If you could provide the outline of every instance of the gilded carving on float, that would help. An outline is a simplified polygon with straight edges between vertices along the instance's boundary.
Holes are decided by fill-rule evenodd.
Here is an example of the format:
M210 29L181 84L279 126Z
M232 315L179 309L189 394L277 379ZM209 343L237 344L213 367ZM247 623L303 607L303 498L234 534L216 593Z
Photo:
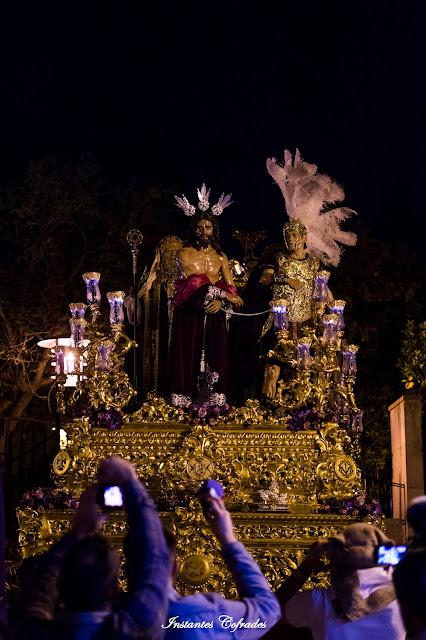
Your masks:
M245 426L250 425L255 425L264 424L268 415L267 409L261 405L257 399L250 399L246 401L245 405L235 410L231 415L236 424L240 424Z
M132 414L125 415L124 423L138 423L145 424L160 423L158 424L167 423L170 425L174 423L184 422L187 418L183 411L173 406L163 398L155 396L154 394L148 394L147 401L142 404L141 408Z
M54 474L58 475L58 476L62 475L67 472L71 462L71 459L69 453L65 451L60 451L55 457L53 461L52 466Z
M351 437L335 423L326 423L320 433L318 444L321 453L319 457L316 471L320 484L318 495L319 500L326 500L332 498L343 499L359 494L362 490L361 473L354 459L349 453L354 452Z
M150 429L134 424L128 425L120 431L107 431L103 429L91 429L87 419L83 418L66 425L67 447L54 459L53 471L57 486L75 494L80 493L95 477L98 460L107 455L122 455L134 463L141 477L148 478L148 484L155 497L177 488L183 490L195 490L202 480L213 475L225 484L231 504L243 504L254 511L260 501L258 491L268 489L274 481L277 491L287 496L288 507L291 512L315 512L319 500L328 497L343 498L356 494L362 488L359 470L351 454L350 439L346 432L330 422L319 433L315 431L292 432L275 428L266 431L254 426L248 432L237 425L232 427L177 424L173 431L160 425L152 425Z
M58 453L52 465L53 478L57 487L77 495L95 478L98 460L107 455L120 455L132 461L161 509L164 521L178 536L178 557L181 567L177 583L183 593L192 593L196 588L223 589L229 595L235 594L235 588L225 568L194 495L203 478L213 476L223 483L226 489L227 503L232 512L238 537L243 540L262 567L272 585L276 588L303 557L306 547L317 538L330 536L355 518L317 514L319 500L356 495L362 488L360 472L352 455L354 450L351 437L335 423L325 423L320 431L290 431L283 425L274 424L267 428L253 423L249 429L237 424L208 426L177 423L172 426L164 422L148 423L127 423L121 430L113 431L91 427L88 418L80 418L66 425L67 447ZM50 542L66 531L72 518L72 511L36 511L19 510L20 542L25 555L31 555L45 550ZM120 546L126 530L124 514L114 513L105 525L105 533L116 547ZM325 572L317 576L307 586L327 584L327 576ZM161 403L157 403L153 411L158 419Z
M180 576L183 581L190 585L199 586L205 583L211 571L211 568L207 558L199 554L191 554L183 559L180 569Z
M214 476L215 470L213 462L207 458L197 458L193 457L188 460L186 466L186 472L190 479L194 480L199 481L210 478Z
M357 474L357 469L353 459L348 456L339 456L335 461L335 470L336 476L344 482L349 482L355 479Z
M238 538L242 540L261 567L272 587L276 589L303 559L307 546L320 537L329 537L336 534L342 527L354 522L357 518L316 514L302 515L274 512L253 513L249 512L232 512ZM223 590L229 596L236 595L235 586L223 563L218 549L196 501L192 500L187 507L178 507L174 513L161 513L166 526L172 529L177 536L178 543L177 552L180 569L178 575L178 588L183 593L192 593L201 586L205 589ZM73 510L46 510L42 513L28 509L18 509L19 538L24 558L46 551L51 542L62 536L69 528L73 517ZM110 540L114 547L120 552L127 527L123 514L116 512L110 516L102 531ZM326 571L312 577L306 587L327 586L329 578Z

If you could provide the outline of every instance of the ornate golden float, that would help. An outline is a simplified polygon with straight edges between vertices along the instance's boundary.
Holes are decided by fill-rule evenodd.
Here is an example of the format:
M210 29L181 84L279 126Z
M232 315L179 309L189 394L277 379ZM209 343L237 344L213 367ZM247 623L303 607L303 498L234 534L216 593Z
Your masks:
M134 392L123 367L124 355L133 344L122 333L122 291L108 294L111 306L112 330L110 338L97 329L99 295L95 273L85 274L92 324L81 322L82 305L69 305L73 314L72 335L73 363L80 363L78 371L65 371L63 363L68 356L60 344L51 345L56 375L58 409L64 416L71 407L76 411L83 396L92 410L92 419L81 416L64 424L61 448L53 461L52 474L55 487L77 497L94 480L99 461L109 455L119 455L131 461L156 502L163 520L177 535L180 570L178 581L181 592L188 593L198 589L218 589L232 595L235 590L195 496L202 480L213 477L223 483L238 536L250 550L274 588L299 564L308 546L319 537L329 537L360 516L324 513L324 504L331 500L343 500L362 494L363 486L359 465L359 430L348 427L348 415L359 417L353 394L354 375L343 356L343 366L336 357L346 349L349 359L353 363L355 347L344 347L341 337L324 342L315 330L309 329L303 343L303 358L294 361L296 376L280 385L276 400L267 408L254 399L215 420L196 420L183 410L154 395L149 396L137 412L125 415L121 430L111 430L99 427L93 412L119 410L127 405ZM24 557L42 552L69 527L73 514L72 509L21 508L17 510L20 543ZM317 413L315 428L289 429L292 413L305 405L308 396ZM117 511L112 514L103 531L120 550L126 527L124 513ZM287 333L283 331L276 350L297 352L298 343L291 344ZM340 420L327 421L325 408L331 401ZM65 387L68 373L77 374L77 386L70 392ZM306 586L326 583L326 574L318 574ZM306 348L315 345L315 358L306 358ZM90 348L83 332L87 330Z
M179 582L182 592L190 592L201 587L219 589L232 593L232 584L194 495L202 480L213 476L223 483L238 536L247 546L261 566L273 587L277 587L286 575L296 567L310 543L319 537L328 537L356 518L318 513L320 500L353 496L362 490L360 471L354 459L352 439L337 424L326 423L320 431L290 432L278 424L257 424L247 427L237 423L212 426L187 424L183 421L169 421L170 405L153 398L143 411L151 411L151 422L144 417L140 421L127 423L119 432L92 427L87 419L76 420L65 427L67 438L66 446L57 454L53 462L53 474L56 486L76 496L94 480L99 460L108 455L120 455L132 461L159 506L163 520L177 535L180 566ZM18 509L21 545L25 557L43 551L69 527L73 511ZM119 549L126 527L124 515L116 511L108 521L104 532ZM275 481L280 487L280 504L269 489ZM317 582L326 580L324 575L316 578Z

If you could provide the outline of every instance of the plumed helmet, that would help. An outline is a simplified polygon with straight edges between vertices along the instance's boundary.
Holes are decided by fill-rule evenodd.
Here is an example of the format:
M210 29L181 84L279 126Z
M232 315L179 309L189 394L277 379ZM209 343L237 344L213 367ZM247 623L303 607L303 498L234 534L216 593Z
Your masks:
M287 232L292 231L297 233L306 239L307 235L307 230L304 224L300 220L296 219L291 219L283 225L283 234L285 235Z

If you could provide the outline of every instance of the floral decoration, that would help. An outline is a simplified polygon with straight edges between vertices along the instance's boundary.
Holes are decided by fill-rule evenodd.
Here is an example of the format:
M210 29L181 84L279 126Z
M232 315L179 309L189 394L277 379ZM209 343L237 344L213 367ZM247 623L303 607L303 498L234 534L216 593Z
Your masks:
M318 414L314 408L303 408L293 413L288 424L288 429L292 431L311 430L319 430L321 427L321 421Z
M91 411L90 416L90 420L93 426L98 427L106 428L110 430L116 430L120 429L123 423L123 419L124 415L122 411L114 408L107 409L102 409L95 411Z
M344 500L331 499L326 503L321 505L319 509L319 513L342 515L356 516L362 519L368 517L368 516L379 517L383 515L380 503L375 499L369 497L364 494L361 494L356 497Z
M24 493L19 503L20 508L47 509L74 509L78 508L79 500L80 499L62 490L49 487L38 487L40 488L33 489Z
M220 417L225 415L229 412L230 408L222 394L211 394L214 396L220 396L219 400L212 397L209 401L201 402L194 401L187 407L187 411L192 421L194 422L203 424L208 423L212 425L216 424Z

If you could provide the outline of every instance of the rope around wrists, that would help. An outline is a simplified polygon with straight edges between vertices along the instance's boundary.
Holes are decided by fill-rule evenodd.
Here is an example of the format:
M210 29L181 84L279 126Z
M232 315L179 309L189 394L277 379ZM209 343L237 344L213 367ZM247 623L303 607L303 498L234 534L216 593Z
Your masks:
M232 310L228 312L232 315L241 316L251 317L264 315L269 313L272 311L269 309L261 312L249 313L245 313L237 312ZM224 311L224 308L220 310Z

